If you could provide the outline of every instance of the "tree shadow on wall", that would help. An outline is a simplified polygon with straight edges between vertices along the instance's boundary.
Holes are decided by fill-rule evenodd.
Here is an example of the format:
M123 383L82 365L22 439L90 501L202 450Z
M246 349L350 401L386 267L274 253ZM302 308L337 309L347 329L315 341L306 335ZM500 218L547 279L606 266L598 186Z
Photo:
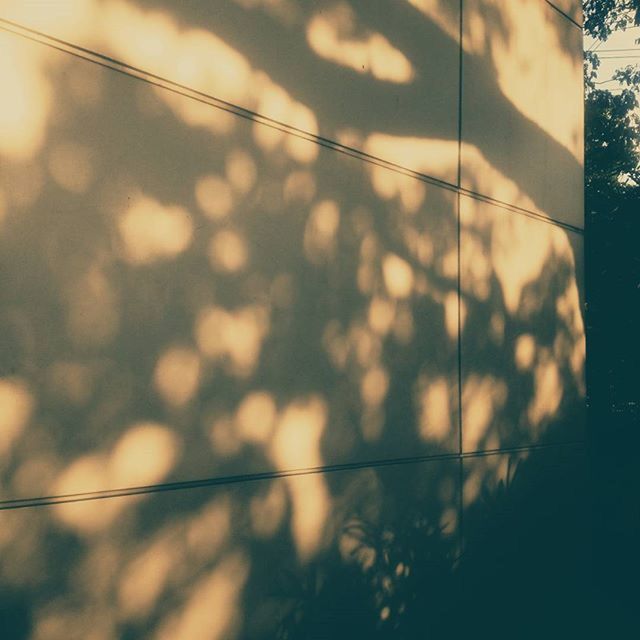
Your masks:
M298 593L294 606L280 626L278 637L290 639L315 638L462 638L466 637L531 638L595 637L592 598L590 539L585 529L589 518L584 451L568 450L558 451L535 450L525 459L512 458L503 480L487 480L477 501L463 511L464 548L461 553L452 538L423 520L418 511L398 514L373 528L361 522L354 525L358 542L351 551L360 562L324 565L339 568L327 574L311 567L302 581L295 582Z

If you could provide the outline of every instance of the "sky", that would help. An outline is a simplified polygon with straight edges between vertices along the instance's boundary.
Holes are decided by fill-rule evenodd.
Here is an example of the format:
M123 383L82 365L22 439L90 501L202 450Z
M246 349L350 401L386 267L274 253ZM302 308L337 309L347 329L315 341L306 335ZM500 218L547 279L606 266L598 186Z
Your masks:
M601 86L613 91L621 85L614 81L609 82L616 70L629 64L640 64L640 46L634 42L640 37L640 27L632 27L624 31L614 32L607 41L601 42L585 36L585 50L596 50L600 57L601 64L598 73L598 81L606 83Z

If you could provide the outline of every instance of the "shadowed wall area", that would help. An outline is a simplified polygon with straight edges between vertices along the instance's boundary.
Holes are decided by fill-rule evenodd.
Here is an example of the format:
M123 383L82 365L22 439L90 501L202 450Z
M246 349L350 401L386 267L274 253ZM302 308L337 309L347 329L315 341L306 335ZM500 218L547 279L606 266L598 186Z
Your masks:
M441 637L488 630L520 637L544 633L550 624L573 633L585 593L588 542L584 532L584 335L582 313L582 39L579 2L534 0L309 1L305 0L56 0L48 3L5 0L0 7L0 364L0 628L8 638L50 640L384 637Z

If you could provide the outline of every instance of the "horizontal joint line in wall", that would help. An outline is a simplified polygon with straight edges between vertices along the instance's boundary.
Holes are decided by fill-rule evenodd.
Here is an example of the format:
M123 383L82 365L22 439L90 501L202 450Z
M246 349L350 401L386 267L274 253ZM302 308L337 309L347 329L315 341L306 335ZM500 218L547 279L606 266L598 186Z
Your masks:
M496 455L553 449L568 447L581 448L585 446L585 441L570 441L559 443L474 451L470 452L429 455L346 463L304 468L243 474L131 487L29 498L0 500L0 511L91 501L110 498L129 497L146 494L220 486L308 475L412 464L435 461L460 460Z
M544 0L549 5L556 11L568 20L582 31L584 27L568 14L558 7L550 0Z
M449 191L467 196L514 212L523 214L549 224L581 234L585 231L573 225L559 221L539 213L473 191L419 172L362 151L287 124L160 76L91 50L32 29L0 17L0 29L130 77L243 118L286 133L366 162L407 176Z

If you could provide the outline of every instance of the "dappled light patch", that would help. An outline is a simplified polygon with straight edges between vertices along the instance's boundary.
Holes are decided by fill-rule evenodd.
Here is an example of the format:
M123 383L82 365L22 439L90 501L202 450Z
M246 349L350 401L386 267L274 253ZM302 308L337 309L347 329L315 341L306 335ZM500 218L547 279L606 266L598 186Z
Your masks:
M227 155L225 163L225 169L227 180L232 187L241 194L246 194L252 189L256 182L257 178L257 170L255 162L250 153L242 149L238 148L233 150Z
M385 285L390 295L395 298L406 298L410 296L413 290L414 280L414 275L413 271L408 263L397 255L390 253L384 256L382 264L382 269Z
M314 205L309 215L305 229L304 238L304 246L306 255L311 262L318 264L330 259L335 251L336 236L340 222L340 210L336 202L329 200L324 200Z
M193 223L190 214L181 205L166 206L146 195L137 195L131 199L126 210L118 219L118 227L123 246L124 259L134 265L146 265L174 258L186 250L191 243L193 232Z
M456 181L458 154L458 142L433 138L404 137L395 136L380 132L375 132L368 135L364 143L364 150L368 153L396 164L452 183ZM397 183L402 185L402 181L394 176L390 176L385 180L382 173L378 172L374 169L372 174L375 178L374 187L381 192L382 197L398 191ZM409 192L415 191L415 195L406 194L405 198L410 205L419 199L420 188L410 187Z
M247 265L249 258L249 253L246 241L240 233L231 229L223 229L213 235L209 245L209 260L211 265L215 270L228 273L235 273L244 270Z
M34 27L187 86L183 96L9 34L0 36L18 62L0 66L16 99L1 107L0 237L7 268L5 309L1 311L0 452L4 453L3 500L65 495L80 502L1 512L0 586L28 591L31 639L138 637L175 638L294 637L297 621L307 634L336 612L364 610L354 636L436 634L414 622L439 613L437 604L463 535L460 505L481 504L483 486L509 474L493 457L461 477L477 451L545 442L555 421L570 413L580 399L585 349L577 267L569 233L511 211L487 214L486 204L453 192L457 179L458 0L416 0L387 4L390 19L364 2L314 4L289 0L238 0L212 9L207 2L114 0L30 4L7 0L0 12ZM468 160L464 184L475 191L540 211L535 191L552 187L528 183L491 144L475 138L462 144ZM492 56L483 52L462 66L473 70L493 107L510 103L491 82ZM72 494L157 484L159 491L139 496L89 500ZM247 119L193 99L194 89L233 103ZM462 362L462 386L462 461L458 456L458 363ZM172 492L178 482L204 479L203 486ZM458 253L457 197L462 202ZM269 117L302 130L292 134ZM430 178L451 181L451 192ZM389 162L426 174L417 177ZM414 596L426 588L425 606Z
M198 205L206 216L214 220L222 219L228 216L233 210L234 200L232 190L227 181L220 176L210 174L198 178L195 187L195 198Z
M531 368L535 359L536 347L535 338L530 334L523 334L517 337L515 345L515 361L518 368L522 370L527 370Z
M250 376L257 366L262 343L269 330L269 320L268 311L263 307L255 305L241 308L234 311L228 311L219 307L210 307L202 311L197 318L195 329L196 341L201 352L208 358L220 363L229 374L242 378Z
M43 145L51 112L51 88L45 70L46 51L36 45L18 40L15 36L4 33L0 34L0 82L4 91L11 99L2 100L0 107L0 154L13 160L27 160L34 157Z
M52 493L60 495L148 485L159 482L172 470L178 456L180 444L177 436L167 427L149 422L133 424L119 439L109 453L91 453L78 458L61 471L52 486ZM81 534L93 534L111 526L123 509L132 504L134 498L115 499L90 501L84 508L76 503L62 503L54 506L56 515L62 523Z
M414 401L417 405L418 427L421 438L428 441L443 442L449 436L453 426L451 422L451 404L453 396L451 385L446 378L440 377L430 380L428 376L424 374L418 378L414 388Z
M19 438L22 432L28 424L34 408L34 398L25 381L17 378L0 378L0 385L0 439L0 454L8 455L14 442Z
M530 422L536 427L546 418L553 416L559 407L563 396L563 383L558 366L553 357L547 350L542 350L539 359L535 367L534 376L535 392L527 411Z
M416 74L409 60L380 33L372 32L356 24L356 16L347 2L338 2L311 17L307 25L306 34L307 40L312 50L321 57L347 67L359 73L372 75L377 79L382 81L403 84L410 83Z
M504 404L508 395L506 383L492 376L470 375L464 383L462 391L462 413L464 417L463 436L463 451L476 451L481 444L498 411Z
M578 36L578 32L570 26L547 5L536 0L523 0L506 4L499 0L470 0L465 4L464 45L468 52L479 56L487 55L495 68L497 81L504 95L517 107L520 112L537 124L572 153L578 162L582 162L582 135L577 135L582 126L582 120L575 117L579 114L570 108L558 109L557 105L567 101L578 101L582 93L582 60L568 53L563 38ZM504 24L504 36L497 36L493 27L485 23L492 14L499 15ZM545 43L545 55L539 55L540 43ZM553 60L553 73L549 73L548 60Z
M240 434L246 441L258 444L266 444L270 439L275 423L277 412L276 404L272 395L264 391L255 391L246 395L237 407L235 415L235 423Z
M257 109L260 113L265 113L275 120L286 123L294 128L312 135L318 135L318 125L316 116L309 108L297 101L281 86L275 83L263 73L257 75L258 96ZM253 138L258 147L266 153L274 152L277 148L282 148L289 157L298 162L305 164L314 162L318 155L318 146L306 140L295 135L289 135L279 128L253 123Z
M320 450L320 439L326 427L327 409L325 401L318 396L292 402L282 410L270 448L270 454L277 469L314 469L322 466L323 462ZM324 541L324 528L331 509L331 501L324 477L320 473L287 478L286 480L292 503L291 528L299 559L303 562L309 561L320 549Z
M180 547L175 535L170 532L159 536L155 540L147 542L127 563L123 568L119 582L117 592L118 607L120 616L127 620L144 620L152 611L163 591L171 580L178 564L183 561Z
M154 387L163 399L171 406L180 407L188 403L196 394L200 383L201 373L201 364L199 355L194 349L178 346L174 346L166 350L159 358L154 371Z
M246 103L252 77L251 67L245 58L213 33L200 29L181 29L172 15L161 11L148 11L138 8L135 4L121 0L113 0L104 4L101 11L102 29L101 36L111 51L126 62L205 92L223 95L226 99Z
M215 568L196 582L186 593L184 604L174 612L167 614L161 623L155 638L159 640L170 640L176 638L189 638L195 640L214 640L235 637L240 613L240 596L248 576L250 565L249 558L242 551L236 551L225 556Z

